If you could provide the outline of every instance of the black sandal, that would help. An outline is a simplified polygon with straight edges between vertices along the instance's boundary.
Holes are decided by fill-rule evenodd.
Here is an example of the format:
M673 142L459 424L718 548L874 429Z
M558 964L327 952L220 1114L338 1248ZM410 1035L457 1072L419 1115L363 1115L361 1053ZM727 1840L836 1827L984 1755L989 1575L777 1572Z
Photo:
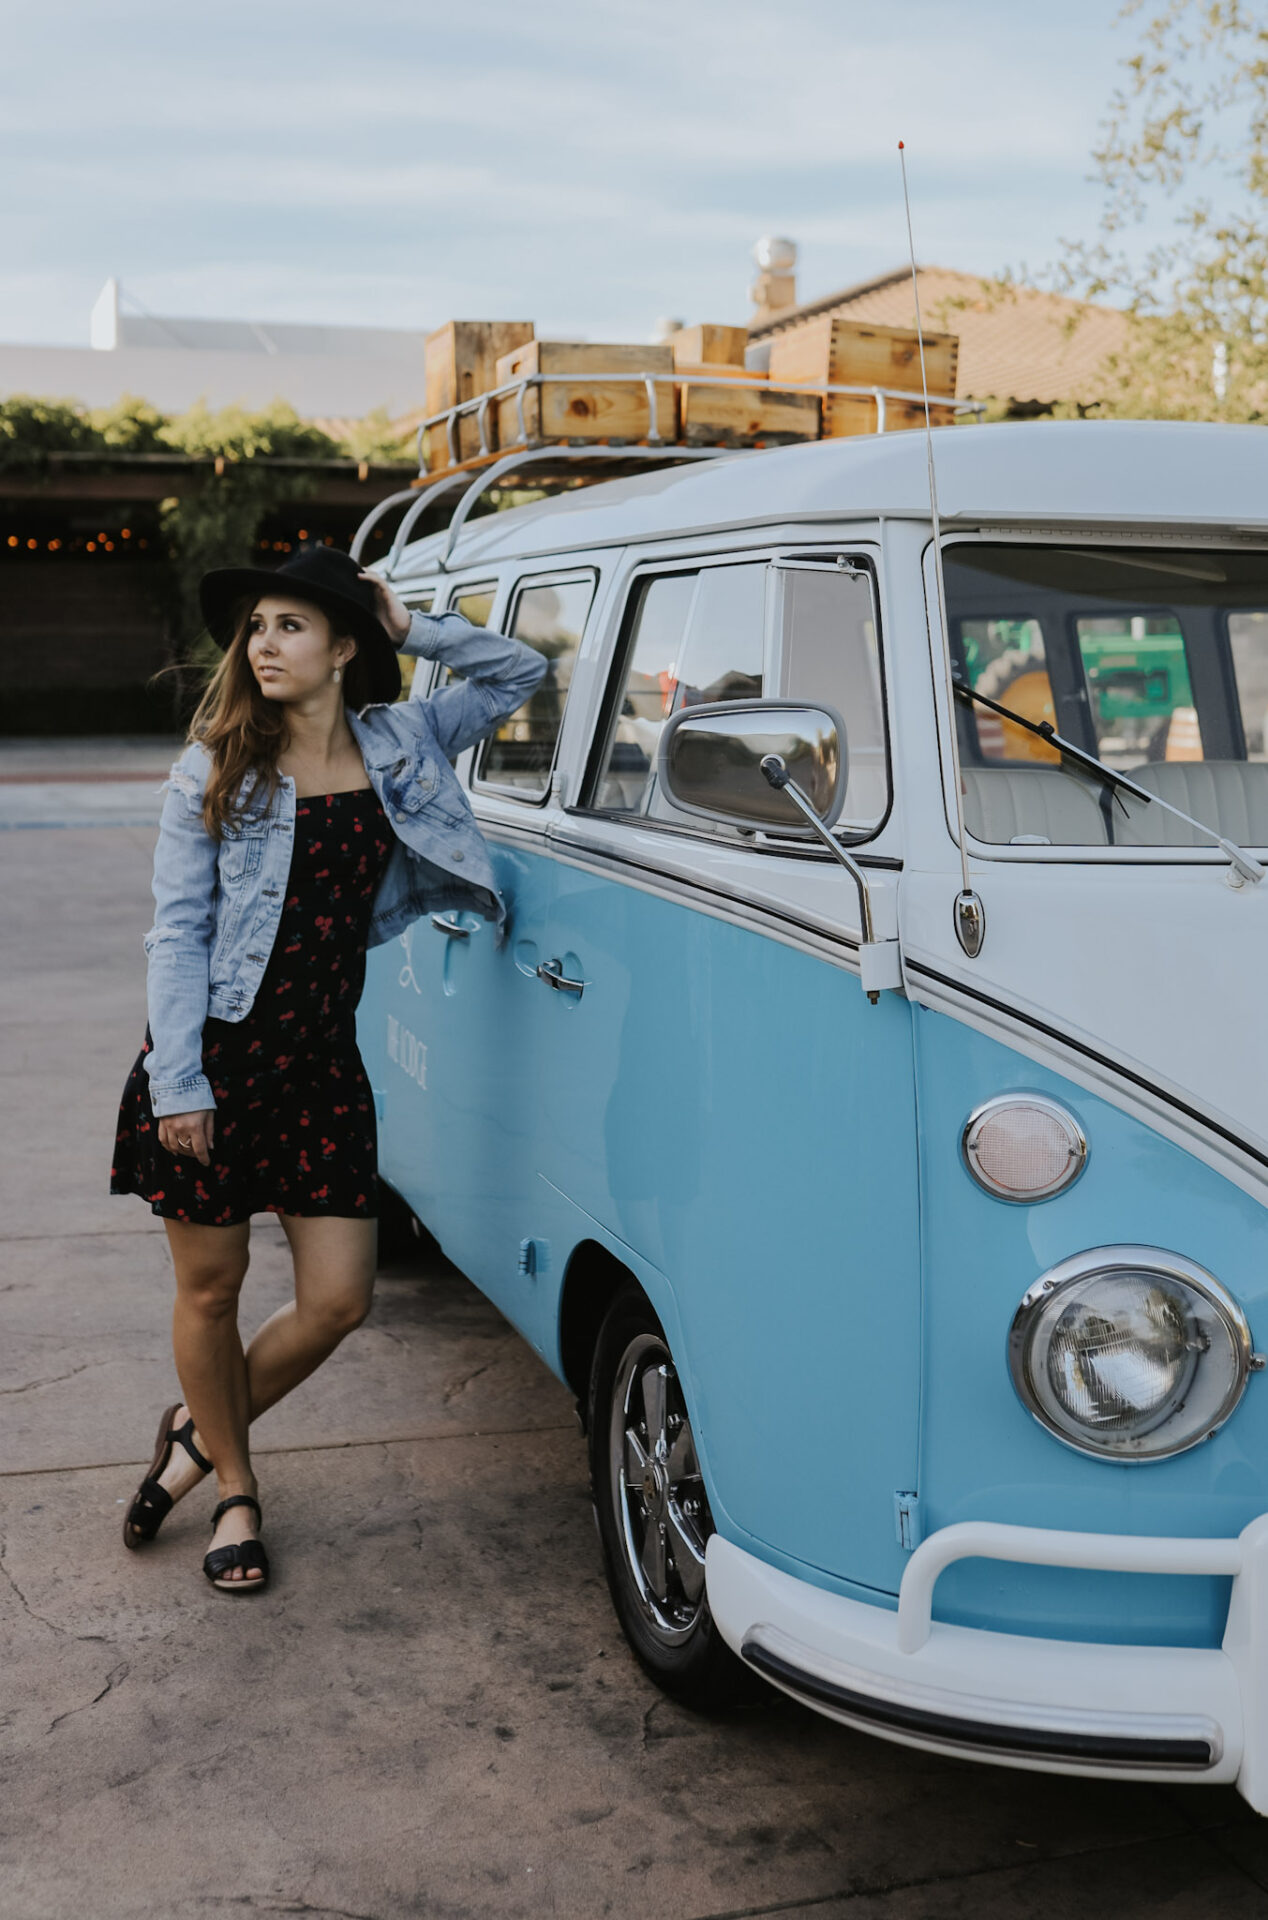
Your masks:
M223 1591L238 1593L262 1590L268 1584L269 1564L264 1547L257 1538L209 1550L203 1561L203 1570L212 1585ZM224 1513L232 1507L242 1505L254 1508L258 1524L262 1524L262 1511L259 1503L253 1496L236 1494L221 1500L214 1510L211 1524L214 1531ZM243 1568L244 1577L239 1580L219 1577L237 1567ZM248 1571L258 1568L262 1577L255 1579L245 1577Z
M212 1472L212 1463L194 1445L194 1422L192 1413L179 1429L171 1426L181 1403L177 1401L164 1411L159 1424L155 1456L133 1499L123 1523L124 1545L131 1550L154 1538L162 1521L176 1502L170 1492L159 1483L158 1475L169 1465L173 1444L180 1444L204 1474Z

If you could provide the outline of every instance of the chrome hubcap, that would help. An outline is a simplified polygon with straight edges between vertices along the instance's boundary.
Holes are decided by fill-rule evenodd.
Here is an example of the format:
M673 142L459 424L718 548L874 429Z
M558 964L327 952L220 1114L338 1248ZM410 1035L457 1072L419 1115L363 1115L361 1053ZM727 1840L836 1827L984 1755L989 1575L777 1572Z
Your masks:
M610 1471L622 1545L630 1574L649 1624L666 1644L678 1643L692 1631L704 1603L705 1544L712 1528L689 1420L672 1360L662 1340L641 1334L627 1347L616 1376L610 1432Z

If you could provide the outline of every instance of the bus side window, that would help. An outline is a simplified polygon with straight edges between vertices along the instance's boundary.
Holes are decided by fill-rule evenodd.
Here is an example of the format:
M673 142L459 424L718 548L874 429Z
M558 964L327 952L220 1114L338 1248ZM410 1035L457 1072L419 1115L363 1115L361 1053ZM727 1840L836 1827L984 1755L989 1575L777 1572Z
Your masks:
M422 675L417 674L418 656L400 652L398 659L401 671L402 686L399 698L405 700L415 697L422 697L428 690L427 685L430 675L426 669ZM429 592L409 599L407 603L411 612L415 611L425 614L431 611L434 598L433 593Z
M477 771L478 782L511 789L527 797L540 798L547 790L575 659L596 585L592 574L580 578L521 583L508 632L545 655L551 664L544 680L523 706L501 723L483 747Z
M847 729L848 781L841 825L863 831L878 827L888 812L889 788L877 621L870 579L848 573L783 565L771 570L780 596L777 618L779 627L780 697L826 703L840 713Z
M456 611L476 626L486 626L496 597L496 582L460 589L445 611ZM440 670L435 683L436 690L462 677L447 665Z
M693 571L641 579L636 586L634 608L608 735L593 805L600 811L639 811L651 777L660 730L673 708L677 667L698 577Z
M725 700L760 698L763 688L765 564L759 562L703 567L698 574L664 576L647 582L637 611L631 651L599 792L598 806L681 820L685 817L656 791L655 767L660 734L668 717L682 707Z

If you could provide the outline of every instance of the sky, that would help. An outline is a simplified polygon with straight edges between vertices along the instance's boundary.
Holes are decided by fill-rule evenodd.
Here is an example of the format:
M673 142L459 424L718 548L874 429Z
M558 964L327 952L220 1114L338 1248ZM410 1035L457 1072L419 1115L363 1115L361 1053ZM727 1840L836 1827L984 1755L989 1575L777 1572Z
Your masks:
M985 273L1051 264L1066 238L1092 238L1100 203L1087 156L1137 23L1115 26L1117 0L1065 0L1060 8L1029 8L1012 0L906 0L901 8L858 0L358 0L221 0L199 7L143 0L0 0L0 342L87 345L91 302L111 274L140 309L160 314L431 328L452 317L533 319L540 337L646 340L660 318L744 322L756 238L778 232L799 243L798 297L808 299L901 264L907 255L896 142L906 143L919 260Z

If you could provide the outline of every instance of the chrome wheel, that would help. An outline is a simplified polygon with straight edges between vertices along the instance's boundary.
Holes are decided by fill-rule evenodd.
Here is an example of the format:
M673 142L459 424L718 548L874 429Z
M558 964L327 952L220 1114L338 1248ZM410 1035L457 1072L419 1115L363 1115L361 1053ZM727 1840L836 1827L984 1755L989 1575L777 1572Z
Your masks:
M705 1543L713 1529L685 1404L669 1351L660 1337L642 1332L627 1345L617 1368L610 1405L609 1462L612 1494L627 1571L648 1626L665 1647L681 1643L692 1633L705 1606Z

